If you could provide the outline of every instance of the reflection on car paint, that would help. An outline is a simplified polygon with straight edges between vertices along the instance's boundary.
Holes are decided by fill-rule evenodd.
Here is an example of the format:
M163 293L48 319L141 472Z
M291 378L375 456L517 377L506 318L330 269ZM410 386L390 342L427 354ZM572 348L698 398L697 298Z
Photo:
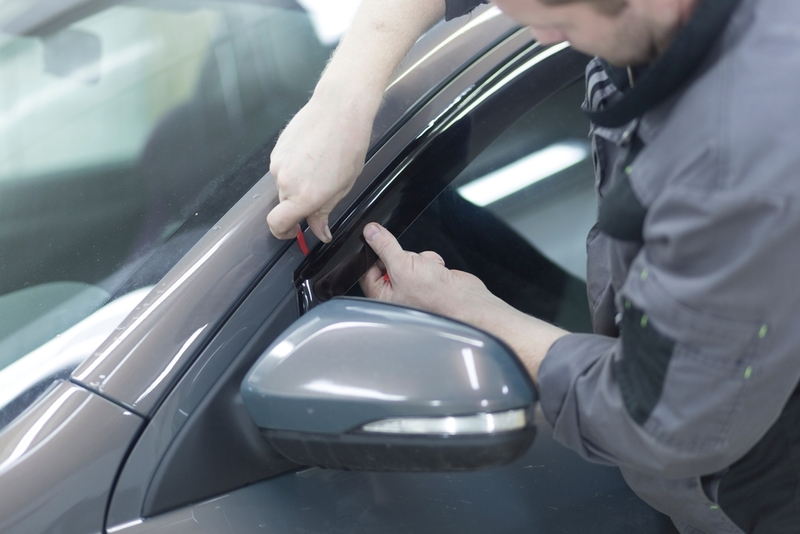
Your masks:
M47 387L54 377L59 376L66 378L73 369L91 355L150 291L152 287L146 287L130 293L107 304L77 324L0 371L0 411L4 411L10 403L29 391L36 390L36 386ZM42 391L34 391L34 395L38 396Z

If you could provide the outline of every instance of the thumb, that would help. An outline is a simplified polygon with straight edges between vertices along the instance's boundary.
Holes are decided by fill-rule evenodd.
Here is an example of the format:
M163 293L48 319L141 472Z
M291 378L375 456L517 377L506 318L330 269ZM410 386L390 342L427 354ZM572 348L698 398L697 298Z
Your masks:
M377 223L370 223L363 229L363 234L368 244L383 263L387 270L391 275L392 266L405 257L406 252L402 248L394 236L387 230Z
M312 231L321 241L326 243L330 242L332 238L328 223L329 211L320 210L318 212L307 217L308 226Z
M272 210L267 216L267 222L272 233L279 239L290 239L295 237L299 228L299 224L306 215L303 211L303 209L290 199L285 199L272 209Z

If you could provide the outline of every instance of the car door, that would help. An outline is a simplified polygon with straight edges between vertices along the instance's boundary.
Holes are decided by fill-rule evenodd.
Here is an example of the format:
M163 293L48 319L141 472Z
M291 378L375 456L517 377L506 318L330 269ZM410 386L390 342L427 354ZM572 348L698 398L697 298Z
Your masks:
M587 143L588 125L577 110L583 95L581 77L587 59L564 46L540 47L522 30L491 49L414 111L371 156L354 192L337 215L332 244L316 245L306 259L296 245L288 248L239 306L156 411L120 473L108 513L107 530L114 533L285 532L631 532L673 532L668 520L634 496L614 468L589 465L553 442L539 414L540 435L526 455L508 466L468 473L364 473L309 468L291 463L269 447L243 405L238 387L255 360L300 314L321 302L339 295L358 295L357 279L373 261L359 235L368 221L381 221L411 249L440 251L450 266L478 273L495 292L530 313L577 331L590 330L581 263L583 237L593 221L593 183ZM484 204L468 187L483 178L527 175L518 189Z

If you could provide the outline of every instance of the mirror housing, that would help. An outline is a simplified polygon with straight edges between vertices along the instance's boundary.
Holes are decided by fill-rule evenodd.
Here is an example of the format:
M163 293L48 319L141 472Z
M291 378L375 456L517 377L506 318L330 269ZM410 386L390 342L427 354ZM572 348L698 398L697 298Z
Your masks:
M508 463L525 453L536 435L532 420L537 394L529 375L512 351L499 340L469 326L424 312L366 299L338 298L318 306L299 319L268 348L248 373L241 388L244 404L268 441L282 454L297 463L337 469L380 471L446 471L485 468Z

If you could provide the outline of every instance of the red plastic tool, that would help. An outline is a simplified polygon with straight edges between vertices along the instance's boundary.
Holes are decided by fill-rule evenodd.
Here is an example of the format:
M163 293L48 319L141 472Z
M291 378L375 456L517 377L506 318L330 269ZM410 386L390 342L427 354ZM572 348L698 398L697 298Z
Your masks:
M300 230L297 235L297 240L300 248L304 256L308 256L309 254L309 249L305 240L304 235L302 230Z

